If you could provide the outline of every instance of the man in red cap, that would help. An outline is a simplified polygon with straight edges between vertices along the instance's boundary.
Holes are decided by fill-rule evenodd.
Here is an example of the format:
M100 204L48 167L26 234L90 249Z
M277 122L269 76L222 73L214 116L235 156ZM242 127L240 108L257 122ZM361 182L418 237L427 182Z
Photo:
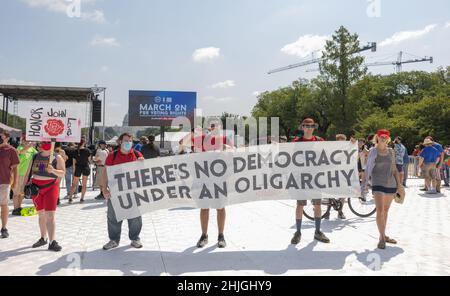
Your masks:
M300 128L305 134L301 137L294 139L294 142L306 142L325 141L321 138L313 135L314 131L318 126L313 119L307 117L301 124ZM322 216L321 203L321 199L313 199L312 204L314 205L315 225L315 233L314 238L319 241L325 243L329 243L330 241L321 230L321 222ZM301 229L303 214L303 209L307 203L306 199L297 201L296 214L296 224L297 230L292 239L291 243L295 245L299 244L301 239Z

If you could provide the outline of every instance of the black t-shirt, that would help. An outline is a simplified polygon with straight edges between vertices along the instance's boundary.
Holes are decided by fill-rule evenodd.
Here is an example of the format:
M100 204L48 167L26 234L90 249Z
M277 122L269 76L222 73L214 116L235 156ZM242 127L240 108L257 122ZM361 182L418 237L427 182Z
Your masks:
M76 165L79 166L88 166L89 164L89 157L91 156L91 152L88 148L85 148L81 149L76 149L75 151L75 155Z
M69 168L73 166L73 159L75 158L76 150L77 149L71 148L65 148L64 150L68 158L66 161L66 168Z
M147 145L143 145L140 152L141 152L145 160L146 159L150 159L160 157L160 149L154 144L145 144Z

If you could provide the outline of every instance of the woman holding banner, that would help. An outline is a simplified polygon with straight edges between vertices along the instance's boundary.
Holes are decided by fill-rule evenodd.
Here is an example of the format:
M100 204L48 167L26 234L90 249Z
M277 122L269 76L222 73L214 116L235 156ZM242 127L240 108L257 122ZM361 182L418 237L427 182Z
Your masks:
M50 242L48 249L57 252L61 251L62 247L56 242L55 237L56 226L55 217L59 193L59 180L65 176L65 162L63 158L54 152L53 144L49 142L43 142L40 146L40 152L34 156L28 174L31 174L31 189L33 202L39 215L39 225L41 234L41 238L33 246L33 248L41 247Z
M372 190L376 204L377 214L376 220L380 236L378 246L379 249L386 249L386 243L397 244L397 241L387 236L386 235L386 230L388 213L393 200L396 193L404 191L400 175L395 164L395 151L387 146L391 141L390 132L384 129L378 131L374 138L375 147L370 150L367 163L365 184L367 185L369 180L371 179Z

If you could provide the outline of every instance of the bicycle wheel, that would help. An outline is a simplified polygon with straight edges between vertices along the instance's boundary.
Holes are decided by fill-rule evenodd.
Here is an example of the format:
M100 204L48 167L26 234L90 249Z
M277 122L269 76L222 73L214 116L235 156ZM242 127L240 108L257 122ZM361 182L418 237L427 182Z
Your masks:
M375 201L371 192L368 192L364 197L356 198L349 198L348 201L349 209L350 209L352 213L359 217L366 218L371 216L376 213L376 206Z
M314 211L314 206L313 206L311 201L308 201L306 206L304 206L303 211L304 216L310 220L314 221L314 216L315 218ZM325 204L322 200L321 206L322 212L322 219L329 213L331 209L331 205L328 203Z

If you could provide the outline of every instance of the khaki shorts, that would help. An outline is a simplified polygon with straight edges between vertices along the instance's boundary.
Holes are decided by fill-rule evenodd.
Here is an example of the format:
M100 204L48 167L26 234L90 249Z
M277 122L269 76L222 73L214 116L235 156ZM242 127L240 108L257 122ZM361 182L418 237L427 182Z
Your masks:
M306 206L307 204L307 200L299 200L298 202L297 200L297 205L300 206ZM311 200L312 204L315 205L321 205L321 201L323 200L320 199L315 199Z
M104 167L98 166L96 169L95 185L96 187L100 187L101 183L101 181L103 178L106 172L106 167Z
M14 192L14 195L19 195L24 193L24 186L27 184L25 184L27 180L25 180L25 176L19 176L18 179L18 188L17 192Z
M11 185L7 184L1 184L0 187L0 206L7 206L9 201L10 195Z
M425 179L427 179L436 180L437 176L436 171L436 166L433 162L432 164L425 164L423 170L423 174Z

